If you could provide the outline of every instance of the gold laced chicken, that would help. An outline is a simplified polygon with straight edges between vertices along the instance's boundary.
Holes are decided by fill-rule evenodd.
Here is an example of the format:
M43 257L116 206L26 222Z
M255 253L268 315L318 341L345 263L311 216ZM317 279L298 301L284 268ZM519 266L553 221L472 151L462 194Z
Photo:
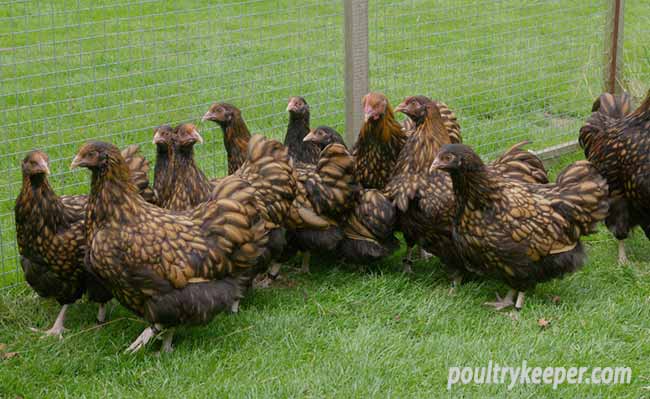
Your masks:
M124 159L113 145L101 142L91 142L81 147L71 166L88 168L92 172L90 197L86 217L86 234L88 245L87 264L89 269L125 307L144 319L150 324L126 351L131 352L139 350L161 331L164 337L162 351L170 351L175 327L179 325L205 323L222 311L237 308L240 299L269 253L268 249L269 231L256 204L256 192L261 187L268 187L273 191L265 193L272 198L294 195L290 192L295 185L286 149L278 142L255 136L251 140L245 161L238 175L225 178L212 194L210 200L189 211L181 213L170 211L143 201L128 178L128 172Z
M61 305L61 309L52 327L44 333L47 335L61 337L65 329L65 318L69 305L75 303L85 292L90 301L100 303L97 318L98 323L104 323L106 315L106 303L113 297L84 267L84 259L86 254L85 215L88 197L84 195L58 196L54 191L48 180L50 172L49 158L44 152L37 150L28 153L22 161L23 183L15 205L15 215L17 238L20 260L26 281L41 297L55 299ZM148 173L149 163L140 155L138 146L129 146L120 153L125 160L127 176L139 197L143 194L151 201L153 192L149 186Z
M451 175L456 204L453 220L453 242L460 257L468 269L477 275L495 278L506 283L511 288L506 296L488 304L499 310L514 305L519 311L523 306L525 291L533 289L535 285L573 272L583 265L586 257L580 238L595 231L596 224L606 218L608 207L606 182L588 161L579 161L569 166L562 171L554 184L542 184L526 183L505 177L484 162L470 147L460 144L446 144L441 149L432 165L432 171L443 170Z
M408 248L403 262L405 272L412 272L413 251L416 244L440 258L455 286L461 281L468 271L454 247L452 234L453 220L457 204L449 175L442 170L429 170L442 145L461 142L460 128L454 115L445 104L422 96L412 96L405 99L395 110L405 113L416 125L399 157L394 173L383 193L397 206L397 230L402 231ZM545 183L547 182L546 172L540 159L521 148L524 142L514 146L493 162L492 166L498 169L502 175L518 180Z
M626 92L617 97L607 93L600 96L594 104L592 113L580 131L579 141L587 158L607 181L609 188L610 211L605 221L608 228L619 241L619 263L624 264L628 263L624 243L631 230L638 226L642 228L646 236L650 238L650 91L637 110L632 111L630 97Z

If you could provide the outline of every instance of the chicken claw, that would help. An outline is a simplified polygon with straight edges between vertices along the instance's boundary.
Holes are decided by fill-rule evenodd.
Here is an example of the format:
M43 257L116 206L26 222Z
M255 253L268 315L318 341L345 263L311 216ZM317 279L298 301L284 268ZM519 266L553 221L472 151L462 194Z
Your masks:
M59 339L63 339L63 333L66 329L64 327L65 316L68 306L67 304L63 305L53 325L49 330L43 331L34 328L30 328L31 331L38 332L42 332L44 335L40 338L51 337L58 337Z
M143 331L138 337L125 351L125 353L130 354L136 353L138 351L148 344L149 341L157 334L158 330L154 327L151 326L144 329Z
M514 296L517 290L510 289L504 298L501 298L498 293L496 295L497 301L493 302L487 302L483 304L486 306L494 307L496 311L497 310L501 310L509 307L515 305L514 300Z

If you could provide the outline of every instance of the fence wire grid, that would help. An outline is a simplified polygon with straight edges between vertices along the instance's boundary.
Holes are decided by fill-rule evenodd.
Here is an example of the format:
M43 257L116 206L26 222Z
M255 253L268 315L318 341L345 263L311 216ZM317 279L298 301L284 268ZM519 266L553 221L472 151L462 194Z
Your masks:
M312 125L328 124L342 131L345 125L344 84L345 48L343 2L336 0L261 0L209 2L186 0L25 1L0 2L0 119L3 124L0 159L0 288L22 281L15 239L13 204L22 184L20 162L26 152L37 147L47 152L51 159L52 183L58 194L85 193L88 189L88 174L67 170L78 147L90 138L110 141L120 146L139 142L146 156L153 162L152 128L164 123L196 122L207 143L196 150L200 165L211 177L225 174L226 162L221 133L212 125L198 121L213 101L230 101L241 108L251 130L281 139L287 127L286 103L289 96L304 95L312 108ZM385 92L395 105L407 95L424 94L447 102L457 113L467 142L488 158L513 143L529 138L537 150L574 139L592 101L603 90L603 56L609 0L534 1L506 0L488 2L475 0L397 1L369 0L369 79L371 89ZM636 97L642 95L650 78L648 36L650 5L627 1L625 7L624 83Z

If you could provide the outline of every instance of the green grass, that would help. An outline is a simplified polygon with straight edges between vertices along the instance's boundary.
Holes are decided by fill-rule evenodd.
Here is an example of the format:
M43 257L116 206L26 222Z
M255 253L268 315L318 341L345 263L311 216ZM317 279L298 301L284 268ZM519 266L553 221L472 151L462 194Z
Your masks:
M79 304L70 309L67 336L63 341L41 340L28 327L47 328L59 310L54 302L37 299L23 283L0 291L0 342L20 356L0 362L0 397L149 397L153 396L300 397L444 397L448 366L482 366L491 361L516 366L526 359L530 365L597 366L624 365L634 369L632 386L563 386L555 392L549 386L517 386L509 397L641 397L650 395L648 304L650 300L648 242L639 232L628 242L633 267L616 266L616 244L604 230L586 240L590 259L585 269L563 280L541 285L528 296L525 310L519 314L491 312L479 305L506 287L492 282L471 282L449 297L447 281L436 260L418 263L414 277L399 274L400 253L363 273L331 260L318 260L311 276L292 273L276 287L251 294L238 315L221 315L205 327L180 329L174 354L125 356L120 354L144 326L117 304L110 315L112 323L94 330L95 305ZM55 189L64 194L87 192L88 175L67 171L78 145L93 137L119 144L142 143L145 153L152 157L151 128L165 122L197 121L211 102L228 99L242 108L252 130L281 138L286 125L285 102L290 95L303 94L312 106L312 125L327 124L344 128L342 2L309 0L296 3L287 0L207 3L196 0L123 2L47 0L4 3L0 8L0 159L0 287L18 282L12 206L21 184L19 162L26 151L38 147L50 153ZM604 0L570 0L542 2L454 0L394 2L371 0L370 5L370 59L371 89L384 91L395 104L408 94L427 94L446 102L457 112L466 141L488 158L517 141L530 138L537 149L575 138L595 96L601 91ZM650 73L647 21L650 8L642 2L626 1L623 85L637 98L647 91ZM226 172L220 134L212 125L201 125L207 144L198 150L201 165L212 177ZM505 386L469 386L453 388L452 397L505 396ZM537 326L540 317L552 321L548 330ZM580 158L578 154L562 160L559 166Z

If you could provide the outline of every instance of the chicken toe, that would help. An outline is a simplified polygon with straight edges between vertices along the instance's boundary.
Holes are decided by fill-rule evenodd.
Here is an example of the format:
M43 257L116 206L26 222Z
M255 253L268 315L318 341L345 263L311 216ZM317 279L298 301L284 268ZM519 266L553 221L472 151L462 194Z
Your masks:
M510 289L504 298L501 298L498 293L496 294L497 300L494 302L487 302L483 304L486 306L494 307L496 311L497 310L501 310L509 307L514 305L514 296L517 290Z
M149 343L150 340L155 336L158 331L153 327L150 326L144 329L143 331L129 347L125 351L125 353L130 354L136 353Z
M67 303L66 305L63 305L52 327L48 330L42 332L44 335L40 338L51 337L57 337L62 340L63 336L63 332L65 331L64 325L65 317L68 307ZM37 332L41 332L41 331L33 328L30 330Z

